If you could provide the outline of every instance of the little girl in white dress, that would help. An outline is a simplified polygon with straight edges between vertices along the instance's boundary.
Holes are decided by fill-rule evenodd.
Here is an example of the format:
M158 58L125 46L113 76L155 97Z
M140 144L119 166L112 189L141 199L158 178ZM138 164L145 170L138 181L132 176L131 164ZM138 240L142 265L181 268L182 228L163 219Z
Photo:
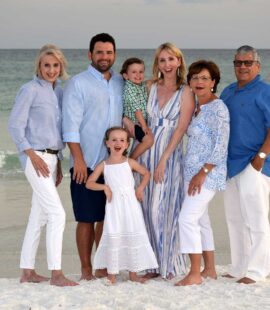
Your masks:
M137 272L158 267L157 261L149 241L139 201L143 201L143 191L149 180L150 176L149 171L134 160L126 157L125 154L129 146L129 139L128 132L124 129L120 127L114 127L107 130L105 137L105 142L110 154L107 160L100 163L89 177L86 184L86 187L93 190L104 190L107 198L106 209L103 232L101 239L94 258L94 269L100 269L107 268L108 276L108 280L112 283L116 283L116 275L122 270L129 270L129 280L142 283L147 279L137 276ZM135 191L135 184L132 170L138 172L142 178L141 182ZM95 182L103 172L106 184L99 184Z

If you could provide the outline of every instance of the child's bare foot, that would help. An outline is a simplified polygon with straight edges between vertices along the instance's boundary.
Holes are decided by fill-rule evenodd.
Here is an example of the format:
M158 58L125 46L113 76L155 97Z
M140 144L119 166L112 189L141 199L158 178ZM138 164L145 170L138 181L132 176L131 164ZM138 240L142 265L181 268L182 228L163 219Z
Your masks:
M151 273L146 273L143 277L143 278L148 279L152 279L157 277L160 275L158 273L154 273L150 272Z
M92 273L92 268L88 267L86 268L81 268L81 274L82 272L80 279L81 280L83 280L90 281L95 279L95 277Z
M135 272L129 272L129 277L130 281L139 283L143 283L142 284L146 282L148 279L143 276L142 277L137 275L137 273Z
M227 274L222 275L222 277L228 278L232 279L230 278L234 278L235 277L231 275L227 273Z
M49 284L62 287L69 286L73 286L80 285L77 282L70 280L64 276L64 274L59 270L60 271L56 270L58 271L52 271L52 277Z
M50 280L50 278L39 275L34 271L36 270L30 269L23 269L22 275L20 279L20 283L30 282L32 283L36 283L45 282L49 280Z
M107 284L111 284L111 285L116 283L116 275L112 274L108 274L107 277Z
M201 276L204 278L208 278L208 277L215 280L217 279L217 276L216 271L211 269L212 270L208 269L204 269L201 273Z
M200 285L202 283L202 279L200 274L191 274L189 273L186 277L179 281L174 284L176 286L181 286L196 285Z
M107 269L99 269L95 270L95 276L96 278L100 278L107 277L108 276Z

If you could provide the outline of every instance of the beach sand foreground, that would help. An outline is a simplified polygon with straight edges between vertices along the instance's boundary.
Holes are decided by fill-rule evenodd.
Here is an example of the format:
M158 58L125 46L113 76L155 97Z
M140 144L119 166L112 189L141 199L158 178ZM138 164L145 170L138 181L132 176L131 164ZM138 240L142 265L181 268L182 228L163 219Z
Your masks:
M210 208L210 213L215 237L217 270L219 276L218 281L206 279L201 286L179 287L172 286L180 277L167 281L158 278L150 281L143 285L127 281L128 276L126 272L121 273L115 286L107 286L104 279L87 282L82 280L79 286L62 288L50 286L48 282L37 284L28 283L20 284L19 279L20 274L19 265L20 251L30 208L31 194L31 188L22 176L20 179L4 178L0 179L0 197L1 205L0 230L1 234L0 245L0 309L10 310L77 309L83 310L128 309L148 310L171 309L217 310L222 309L270 309L270 277L266 281L252 285L236 284L234 279L221 278L221 274L227 271L230 258L228 238L222 200L222 194L218 194L212 202ZM67 214L67 219L63 247L63 271L73 280L78 281L80 274L80 265L75 242L75 232L76 224L74 220L71 205L69 189L69 179L65 177L59 189L60 195ZM37 257L36 269L44 275L49 275L46 264L46 254L44 232L43 234Z

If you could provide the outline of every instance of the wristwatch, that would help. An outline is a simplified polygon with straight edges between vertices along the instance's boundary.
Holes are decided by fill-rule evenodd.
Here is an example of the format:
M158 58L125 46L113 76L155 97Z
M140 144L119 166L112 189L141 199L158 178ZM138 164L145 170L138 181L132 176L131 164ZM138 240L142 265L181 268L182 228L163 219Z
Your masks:
M267 154L263 152L258 152L258 156L262 159L265 159L267 156Z
M209 169L207 167L203 166L202 168L205 173L208 174L209 173Z

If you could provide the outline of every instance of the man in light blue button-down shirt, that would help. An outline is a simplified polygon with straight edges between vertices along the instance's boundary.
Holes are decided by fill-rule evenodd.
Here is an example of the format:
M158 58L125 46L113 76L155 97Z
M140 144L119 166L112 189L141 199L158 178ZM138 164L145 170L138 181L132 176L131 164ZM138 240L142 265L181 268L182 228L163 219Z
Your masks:
M92 191L85 188L85 183L89 174L93 171L97 164L107 157L107 150L103 142L105 132L109 127L121 125L122 117L122 92L123 84L122 77L111 70L115 60L115 40L108 34L101 33L91 38L88 56L91 64L87 70L75 76L69 81L64 90L63 107L63 140L68 143L71 154L70 162L71 172L71 192L74 214L77 222L76 239L81 263L82 279L93 280L91 260L91 254L94 241L98 244L101 236L105 211L105 207L106 199L103 191ZM96 276L106 274L102 271L96 271ZM102 178L98 182L105 182Z

